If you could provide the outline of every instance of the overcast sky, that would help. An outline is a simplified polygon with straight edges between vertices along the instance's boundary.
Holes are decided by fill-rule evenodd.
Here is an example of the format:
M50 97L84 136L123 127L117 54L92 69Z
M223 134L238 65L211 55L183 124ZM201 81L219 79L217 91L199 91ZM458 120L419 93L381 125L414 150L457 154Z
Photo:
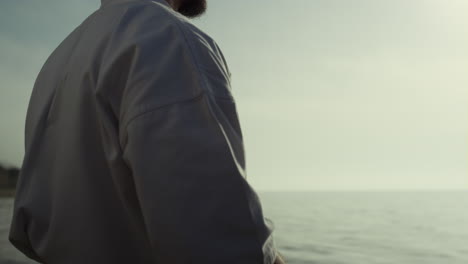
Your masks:
M248 180L256 190L355 189L468 189L468 0L254 0L209 0L209 13L193 22L214 38L224 52L233 78L233 91L245 140ZM83 20L100 6L100 0L1 0L0 8L0 162L20 166L24 153L24 125L27 106L34 81L43 63L56 46Z

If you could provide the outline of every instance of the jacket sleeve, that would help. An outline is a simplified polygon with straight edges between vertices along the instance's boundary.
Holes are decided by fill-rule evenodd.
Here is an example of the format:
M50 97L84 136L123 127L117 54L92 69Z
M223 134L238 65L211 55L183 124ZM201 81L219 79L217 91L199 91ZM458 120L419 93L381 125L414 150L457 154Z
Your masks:
M243 176L243 168L236 162L231 144L240 144L240 142L231 142L228 136L230 127L216 119L222 111L216 100L205 93L198 97L148 112L134 119L127 127L128 139L124 154L125 159L131 168L147 231L153 250L160 263L186 264L190 263L211 264L272 264L276 256L272 236L273 226L270 220L264 218L259 198Z
M168 23L169 19L161 20L162 15L148 20L143 11L133 20L136 25L125 22L126 16L121 20L128 25L119 31L112 43L122 43L118 49L109 49L108 56L110 63L102 69L109 77L108 82L102 84L101 88L112 88L115 94L120 93L122 97L110 102L115 112L120 115L120 130L123 158L131 171L147 234L157 263L188 264L272 264L277 256L273 236L274 225L272 221L264 217L259 197L246 180L243 143L234 98L227 96L215 96L229 93L221 65L207 45L197 45L196 35L191 39L179 23ZM132 45L122 45L130 40Z

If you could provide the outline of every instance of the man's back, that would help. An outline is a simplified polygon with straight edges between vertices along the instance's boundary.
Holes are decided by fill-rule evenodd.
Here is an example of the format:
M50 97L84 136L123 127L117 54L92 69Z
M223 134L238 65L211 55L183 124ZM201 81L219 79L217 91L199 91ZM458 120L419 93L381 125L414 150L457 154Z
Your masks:
M272 236L273 226L265 222L257 195L245 180L245 166L242 136L234 100L230 91L230 74L223 56L214 41L170 8L166 0L104 0L101 8L91 15L64 40L48 59L37 78L29 104L25 133L25 155L16 193L14 211L9 238L13 245L31 258L47 264L100 263L272 263L276 255Z

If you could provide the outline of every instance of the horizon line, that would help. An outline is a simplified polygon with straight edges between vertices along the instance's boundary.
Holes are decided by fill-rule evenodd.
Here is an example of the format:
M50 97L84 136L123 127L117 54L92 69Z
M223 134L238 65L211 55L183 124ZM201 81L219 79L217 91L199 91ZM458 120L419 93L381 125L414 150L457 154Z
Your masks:
M262 193L269 192L468 192L468 188L418 188L386 189L374 188L376 189L256 189L257 192L264 192Z

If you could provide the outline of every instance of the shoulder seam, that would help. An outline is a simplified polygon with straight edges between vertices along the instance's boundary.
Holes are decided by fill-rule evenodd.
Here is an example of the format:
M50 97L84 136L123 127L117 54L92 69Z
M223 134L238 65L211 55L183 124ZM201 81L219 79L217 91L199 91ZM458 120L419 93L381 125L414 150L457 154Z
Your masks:
M197 101L199 100L206 94L205 91L203 91L196 96L181 100L180 100L157 106L153 108L142 111L140 113L136 114L131 118L129 119L125 125L124 130L124 131L129 127L132 122L140 117L144 116L146 114L160 110L164 108L178 104L183 104L188 103L193 101Z

